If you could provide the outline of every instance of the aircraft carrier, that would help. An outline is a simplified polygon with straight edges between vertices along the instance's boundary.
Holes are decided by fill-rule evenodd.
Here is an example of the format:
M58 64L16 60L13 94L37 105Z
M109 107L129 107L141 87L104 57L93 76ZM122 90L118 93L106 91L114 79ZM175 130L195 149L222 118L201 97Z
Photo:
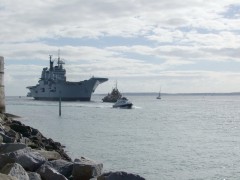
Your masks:
M26 87L31 91L27 94L28 97L32 97L37 100L58 100L61 98L62 101L90 101L92 93L94 92L98 85L108 80L107 78L93 77L90 78L90 79L77 82L72 82L66 81L66 71L63 67L63 64L65 64L62 59L61 60L59 55L57 59L57 64L58 65L54 66L54 60L52 60L52 55L49 56L50 60L50 66L48 69L47 67L43 68L40 80L37 82L39 83L34 86L30 86Z

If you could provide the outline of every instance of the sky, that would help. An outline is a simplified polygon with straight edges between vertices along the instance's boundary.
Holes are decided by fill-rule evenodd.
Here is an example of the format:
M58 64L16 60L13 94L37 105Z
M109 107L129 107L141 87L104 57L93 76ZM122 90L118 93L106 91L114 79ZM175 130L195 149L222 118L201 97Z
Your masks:
M161 87L162 93L193 93L240 92L240 0L234 0L209 1L203 0L102 0L41 0L35 1L31 0L0 0L0 56L4 56L5 64L5 95L10 96L23 96L27 94L27 86L36 85L40 77L42 69L49 66L49 55L53 55L53 58L57 58L60 49L60 56L64 59L68 81L79 81L87 79L93 76L98 77L105 77L110 80L98 86L95 93L109 93L117 82L120 92L158 92Z

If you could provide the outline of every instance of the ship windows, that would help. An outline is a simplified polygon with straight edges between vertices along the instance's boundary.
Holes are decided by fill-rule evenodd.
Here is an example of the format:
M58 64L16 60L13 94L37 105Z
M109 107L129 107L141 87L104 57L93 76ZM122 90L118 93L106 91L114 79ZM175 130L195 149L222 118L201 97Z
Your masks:
M56 87L53 88L55 89L51 89L50 92L56 92Z

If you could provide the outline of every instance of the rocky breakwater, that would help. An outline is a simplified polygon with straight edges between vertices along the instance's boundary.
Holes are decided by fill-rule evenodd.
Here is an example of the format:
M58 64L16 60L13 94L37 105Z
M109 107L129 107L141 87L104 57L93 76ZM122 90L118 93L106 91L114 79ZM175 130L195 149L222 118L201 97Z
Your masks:
M95 162L95 161L82 157L73 161L66 153L63 146L61 144L43 136L38 130L33 128L15 120L7 114L0 114L0 180L71 180L139 180L143 180L145 179L137 175L124 172L112 172L102 173L104 164Z

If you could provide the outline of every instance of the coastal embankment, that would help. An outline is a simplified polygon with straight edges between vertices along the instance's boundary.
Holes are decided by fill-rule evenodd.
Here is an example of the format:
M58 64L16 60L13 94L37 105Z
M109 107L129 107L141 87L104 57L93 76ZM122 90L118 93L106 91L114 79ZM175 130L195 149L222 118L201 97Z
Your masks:
M64 150L64 146L60 142L56 142L50 138L45 137L40 131L32 127L25 125L20 121L17 120L17 116L6 113L5 105L4 98L5 100L3 79L4 75L3 61L3 57L0 56L0 69L2 70L0 74L0 141L0 180L73 180L145 180L138 175L120 171L114 172L103 172L103 164L84 157L77 158L73 160L69 156Z
M104 164L82 157L73 161L66 153L61 143L53 141L51 138L47 138L40 132L36 129L25 125L19 121L13 119L14 116L4 113L0 113L0 180L14 179L25 180L64 180L68 179L79 180L87 180L91 179L102 180L112 180L116 179L129 180L144 180L140 176L124 172L114 172L102 173Z

